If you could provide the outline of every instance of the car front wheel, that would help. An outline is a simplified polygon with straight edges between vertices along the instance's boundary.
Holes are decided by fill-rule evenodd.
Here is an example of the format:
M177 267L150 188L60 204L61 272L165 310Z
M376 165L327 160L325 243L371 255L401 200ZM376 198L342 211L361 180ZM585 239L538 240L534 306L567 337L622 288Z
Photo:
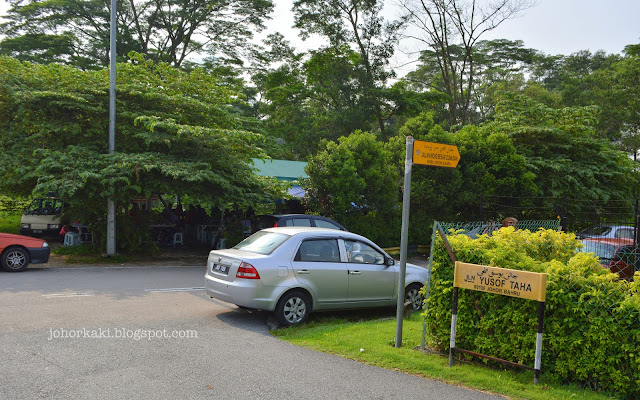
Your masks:
M422 285L415 283L408 285L405 291L405 302L411 302L412 310L415 311L422 309L424 300L423 296L420 292Z
M17 272L24 271L28 267L29 263L29 256L27 252L23 249L19 247L10 247L3 253L0 259L0 264L2 268L6 271L11 272Z
M284 295L279 301L274 312L277 320L284 326L290 326L295 324L299 324L306 321L311 310L311 303L307 295L299 291L293 291Z

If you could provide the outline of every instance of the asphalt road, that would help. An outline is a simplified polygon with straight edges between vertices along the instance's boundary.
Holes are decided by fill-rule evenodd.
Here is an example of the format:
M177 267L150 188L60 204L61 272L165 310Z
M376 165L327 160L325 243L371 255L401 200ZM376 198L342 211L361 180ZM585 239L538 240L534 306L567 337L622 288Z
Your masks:
M499 397L372 366L290 345L270 336L267 325L268 314L251 312L208 298L203 291L204 267L121 267L41 268L33 265L23 273L0 273L0 399L129 399L134 398L157 399L385 399L495 399Z

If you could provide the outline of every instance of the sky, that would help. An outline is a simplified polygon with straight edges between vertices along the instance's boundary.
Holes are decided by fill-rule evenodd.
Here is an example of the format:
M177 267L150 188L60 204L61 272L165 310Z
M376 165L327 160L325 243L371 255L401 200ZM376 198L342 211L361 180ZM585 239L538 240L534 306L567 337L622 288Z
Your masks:
M483 35L481 39L497 39L522 40L525 47L535 49L550 55L568 55L581 50L588 50L592 53L602 49L607 53L621 54L625 46L629 44L640 43L640 0L537 0L537 4L533 7L523 11L519 17L506 21L496 29ZM276 5L272 20L266 23L270 31L280 31L299 49L315 46L309 45L297 38L295 30L290 28L293 24L293 15L290 11L294 0L274 0ZM411 44L404 44L396 54L391 66L401 75L414 69ZM385 14L387 18L394 19L399 13L392 5L398 0L386 0Z
M492 39L501 38L513 40L523 40L525 47L532 48L551 55L562 54L566 55L582 50L596 51L603 50L608 53L621 53L626 45L640 42L640 0L537 0L537 5L524 11L520 17L505 22L495 30L484 35L481 39ZM291 10L293 0L274 0L276 5L272 20L267 24L270 31L280 31L301 51L313 44L306 44L297 37L295 30L291 28L293 21ZM397 13L392 6L396 0L386 0L388 4L385 10L389 18L394 18ZM412 57L399 53L396 57L395 63L398 68ZM0 0L0 14L4 14L9 5L4 0Z

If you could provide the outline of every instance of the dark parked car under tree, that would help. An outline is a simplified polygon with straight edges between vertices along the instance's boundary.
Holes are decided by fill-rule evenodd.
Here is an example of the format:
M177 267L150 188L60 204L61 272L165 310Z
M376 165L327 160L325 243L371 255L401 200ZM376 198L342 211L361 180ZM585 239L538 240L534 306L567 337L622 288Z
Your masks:
M262 229L273 227L297 226L304 227L317 227L342 230L347 231L345 227L330 218L316 215L302 214L268 214L259 216L254 228L253 233Z

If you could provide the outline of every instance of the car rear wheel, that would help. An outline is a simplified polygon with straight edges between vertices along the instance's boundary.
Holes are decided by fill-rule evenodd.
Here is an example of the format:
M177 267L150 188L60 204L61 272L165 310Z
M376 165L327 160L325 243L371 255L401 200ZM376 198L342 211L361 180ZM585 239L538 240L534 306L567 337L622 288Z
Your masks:
M0 259L0 265L3 270L10 272L19 272L24 270L28 267L29 263L29 256L27 252L23 249L19 247L10 247L3 253Z
M284 295L279 301L274 312L277 320L284 326L290 326L295 324L299 324L306 321L311 310L311 303L307 295L299 291L293 291Z
M422 285L416 283L412 283L406 288L405 293L405 298L404 302L411 302L412 310L415 311L422 309L424 300L423 296L420 292Z

